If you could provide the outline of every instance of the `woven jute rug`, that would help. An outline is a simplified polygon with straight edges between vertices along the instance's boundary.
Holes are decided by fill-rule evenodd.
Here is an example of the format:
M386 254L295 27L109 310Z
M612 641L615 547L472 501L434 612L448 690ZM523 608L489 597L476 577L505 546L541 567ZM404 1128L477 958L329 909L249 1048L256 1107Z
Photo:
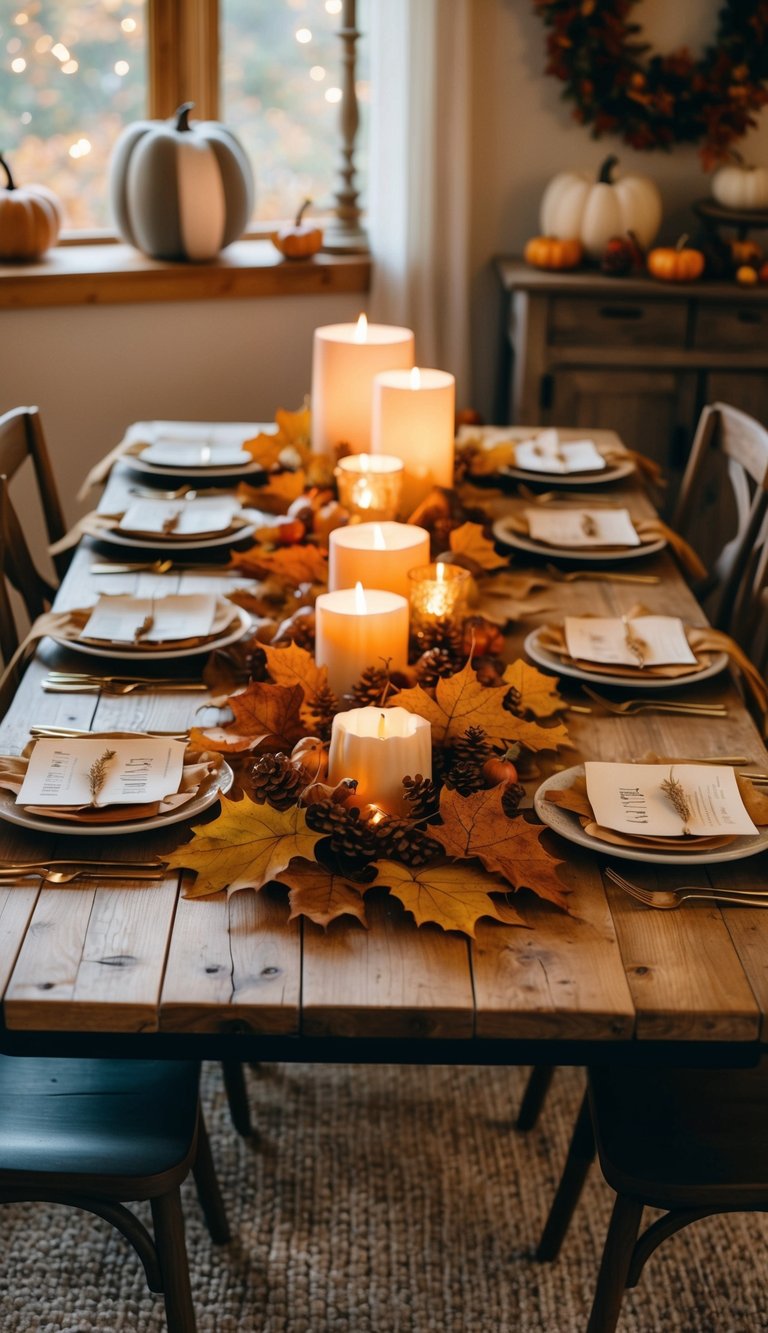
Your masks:
M613 1195L594 1167L560 1258L554 1265L538 1265L531 1255L558 1177L581 1092L581 1074L575 1070L559 1070L539 1126L526 1136L511 1128L527 1071L494 1069L270 1065L247 1074L260 1141L251 1146L236 1135L230 1124L218 1066L204 1072L205 1109L235 1239L226 1247L211 1246L189 1181L183 1192L199 1333L512 1333L576 1333L585 1326ZM0 1330L4 1333L160 1333L165 1328L162 1301L148 1294L138 1260L125 1242L102 1221L70 1209L25 1205L0 1208ZM620 1333L744 1333L768 1329L768 1221L756 1214L706 1219L665 1244L649 1263L640 1286L625 1297Z

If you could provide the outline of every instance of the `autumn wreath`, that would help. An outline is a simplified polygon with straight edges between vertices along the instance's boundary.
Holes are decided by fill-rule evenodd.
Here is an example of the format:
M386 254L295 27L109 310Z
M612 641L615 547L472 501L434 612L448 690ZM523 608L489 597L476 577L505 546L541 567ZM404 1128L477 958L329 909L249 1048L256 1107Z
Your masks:
M575 102L574 118L592 127L593 137L615 132L636 149L670 148L674 143L699 143L705 169L727 156L732 143L756 124L755 115L768 101L768 0L728 0L720 11L715 40L696 61L685 48L666 54L656 54L640 39L641 27L629 19L637 0L533 0L548 29L546 71L565 83L563 97Z

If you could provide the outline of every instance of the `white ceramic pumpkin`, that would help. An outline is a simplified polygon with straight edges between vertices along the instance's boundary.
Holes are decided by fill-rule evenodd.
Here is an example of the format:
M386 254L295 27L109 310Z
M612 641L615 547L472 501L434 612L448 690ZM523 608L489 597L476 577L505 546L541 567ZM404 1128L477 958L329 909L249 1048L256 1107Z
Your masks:
M210 260L243 233L253 207L253 177L248 157L234 134L218 122L189 122L192 103L181 106L171 121L143 121L127 126L116 142L110 165L110 198L117 228L124 239L153 258Z
M716 201L724 207L736 210L755 210L768 208L768 167L753 167L741 162L734 162L721 167L712 175L711 192Z
M628 176L614 182L611 175L618 159L609 156L603 163L595 180L588 173L566 172L557 174L546 188L541 202L540 225L543 234L563 238L579 238L589 258L600 259L610 238L632 231L643 249L647 249L655 239L661 222L662 206L659 190L650 177Z

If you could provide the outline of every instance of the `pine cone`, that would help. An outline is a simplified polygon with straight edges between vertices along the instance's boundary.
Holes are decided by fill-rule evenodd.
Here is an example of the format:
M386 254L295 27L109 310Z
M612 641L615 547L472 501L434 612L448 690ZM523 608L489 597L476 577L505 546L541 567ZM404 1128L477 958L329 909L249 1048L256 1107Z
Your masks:
M522 711L520 707L522 697L520 691L514 686L510 686L506 693L502 702L504 709L518 716L522 716Z
M389 670L389 658L382 667L371 666L365 669L360 678L352 688L352 696L357 706L382 706L389 691L391 682Z
M307 700L306 713L302 713L302 721L305 721L312 734L324 741L330 740L333 718L340 710L340 703L328 686L320 689Z
M404 795L409 808L409 815L411 819L420 821L429 819L437 813L439 802L439 794L436 786L432 779L425 778L419 773L414 777L407 776L403 778Z
M304 768L291 762L290 758L283 753L261 755L251 770L251 783L253 798L259 804L268 803L278 810L284 810L297 803L303 790L311 779Z
M434 647L422 653L415 665L416 678L424 688L433 688L439 679L452 676L456 673L455 659L450 652L442 648Z
M491 743L487 734L481 726L469 726L462 735L455 740L452 747L454 755L457 760L467 760L478 763L480 767L490 755L492 751Z
M338 861L339 870L358 869L377 857L375 830L368 820L363 818L360 809L330 800L316 802L308 807L306 813L307 826L313 831L327 835L329 852Z
M507 816L512 817L517 814L521 799L525 794L525 789L519 782L511 782L505 784L502 794L502 807Z
M491 743L486 733L481 727L471 726L454 743L444 776L444 783L450 789L455 789L463 796L469 796L485 787L483 765L491 753Z
M434 648L444 650L451 655L454 665L454 671L459 671L465 662L467 654L464 652L462 630L453 621L444 619L431 623L420 625L415 629L412 638L412 644L415 654L420 657L424 652Z
M392 817L388 817L375 827L376 851L377 858L397 860L413 868L421 867L443 854L442 846L417 825L407 820Z

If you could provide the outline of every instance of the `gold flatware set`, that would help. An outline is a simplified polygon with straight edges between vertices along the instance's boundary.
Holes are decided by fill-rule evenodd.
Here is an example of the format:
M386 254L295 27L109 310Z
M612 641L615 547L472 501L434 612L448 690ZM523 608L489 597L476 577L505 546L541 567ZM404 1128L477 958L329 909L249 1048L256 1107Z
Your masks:
M704 886L679 886L673 890L651 890L643 888L614 871L611 867L607 867L604 872L606 877L631 898L645 906L661 910L675 910L688 900L694 899L708 901L715 904L748 906L764 908L768 907L768 888L735 889L727 888L708 888Z
M0 866L0 883L13 879L38 877L45 884L64 884L80 878L112 879L127 879L157 881L165 878L167 871L166 864L155 861L100 861L49 859L35 862L10 862Z
M172 679L167 677L105 676L88 673L50 671L43 682L43 689L47 692L61 693L84 692L100 692L121 695L144 691L197 692L205 691L207 687L202 681L189 679Z

